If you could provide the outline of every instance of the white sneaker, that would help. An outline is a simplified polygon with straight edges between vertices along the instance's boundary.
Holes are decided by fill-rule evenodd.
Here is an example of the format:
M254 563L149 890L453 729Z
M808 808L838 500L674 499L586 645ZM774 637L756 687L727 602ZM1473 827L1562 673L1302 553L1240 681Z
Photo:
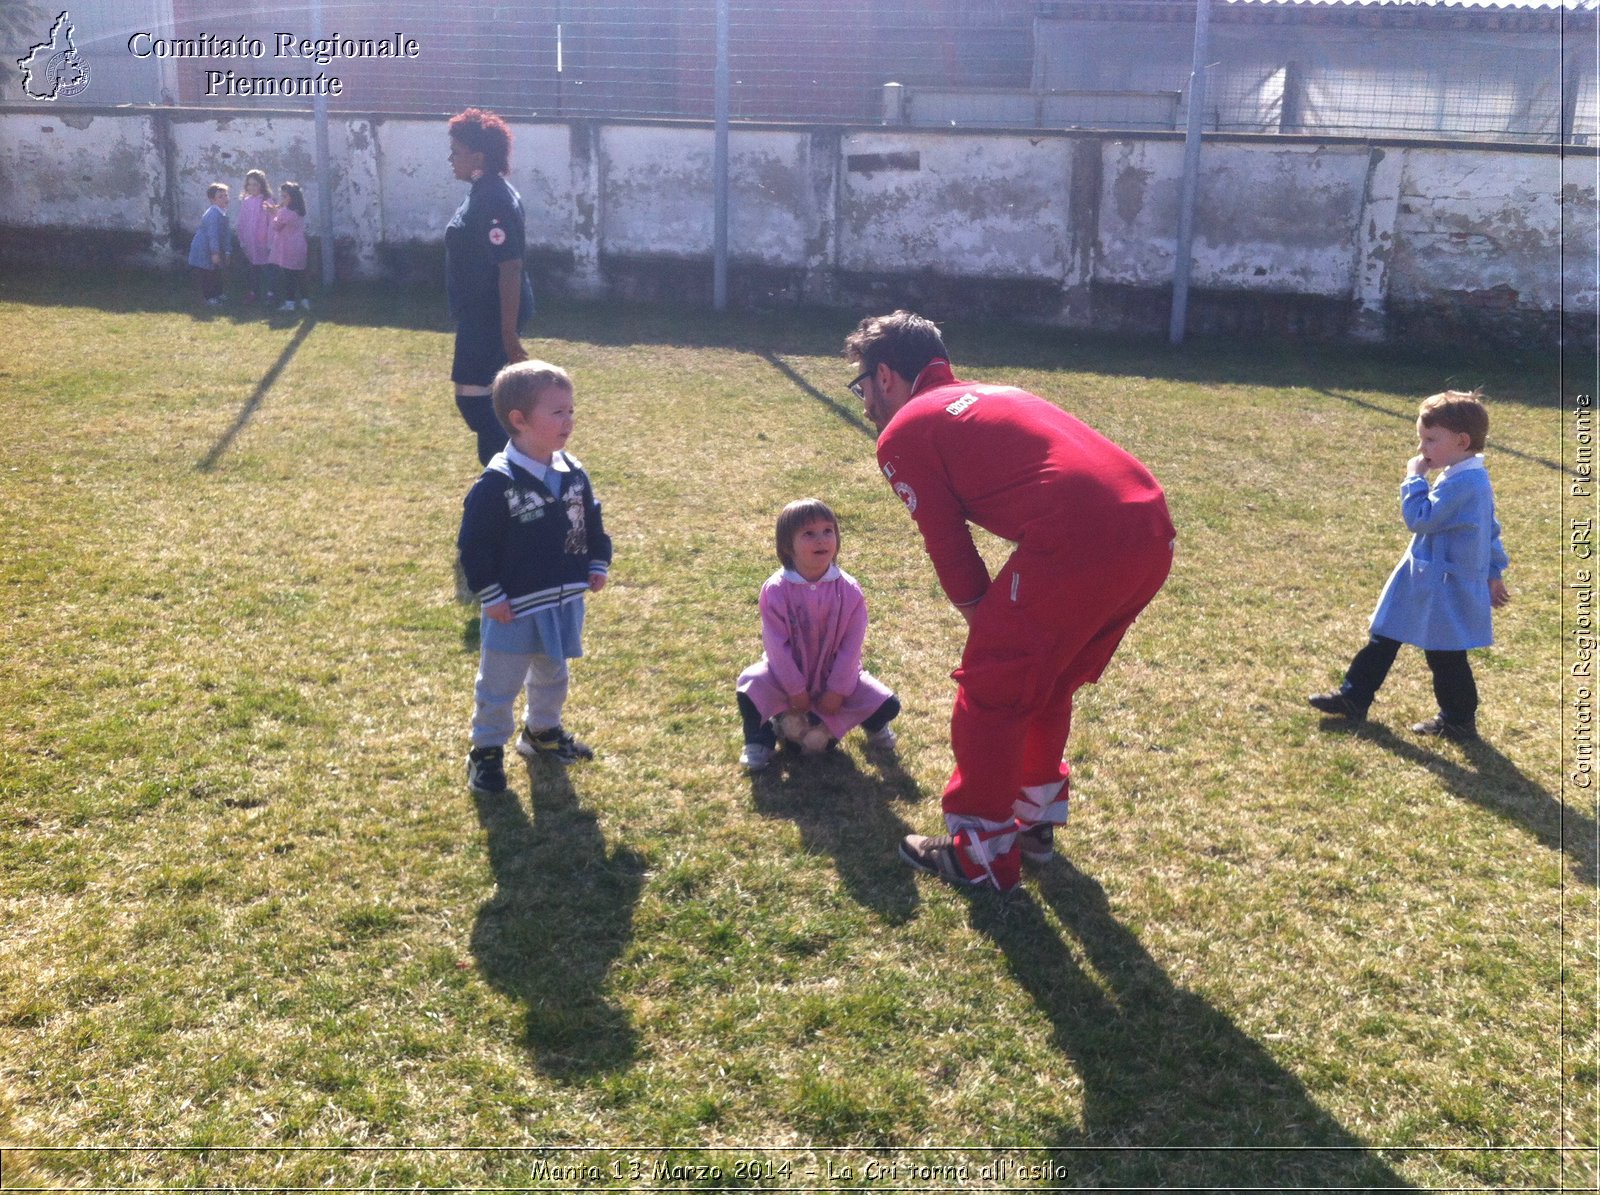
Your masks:
M285 300L278 309L283 312L291 312L297 309L294 300Z
M310 300L307 298L300 299L300 307L305 310L311 310L311 305Z
M738 763L747 771L754 772L763 770L769 766L773 755L773 749L761 743L744 743Z
M873 750L885 752L893 750L897 743L897 736L891 724L887 724L866 736L866 745Z

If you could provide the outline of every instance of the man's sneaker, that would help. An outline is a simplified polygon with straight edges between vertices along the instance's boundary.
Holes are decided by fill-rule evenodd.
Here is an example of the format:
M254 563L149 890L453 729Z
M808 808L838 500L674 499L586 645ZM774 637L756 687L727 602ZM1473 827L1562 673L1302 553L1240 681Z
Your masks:
M1367 712L1366 708L1355 703L1341 690L1334 690L1309 696L1306 701L1313 708L1323 713L1335 716L1341 716L1355 722L1364 720Z
M1017 839L1022 861L1037 866L1042 866L1051 862L1055 856L1053 840L1054 836L1054 825L1050 823L1041 823L1019 829Z
M467 775L469 786L472 792L483 795L496 795L509 790L503 764L503 748L499 746L486 746L472 749L467 760Z
M762 743L746 742L741 751L739 763L746 771L753 772L764 770L770 765L774 752L772 747Z
M885 724L884 726L866 736L866 746L872 750L886 753L894 750L897 743L897 735L890 724Z
M1458 742L1476 741L1479 737L1473 722L1460 723L1448 720L1441 715L1437 715L1412 726L1413 733L1424 736L1435 736Z
M558 726L534 734L525 725L516 743L516 749L519 754L530 760L542 757L565 763L594 759L594 750Z
M965 874L957 857L957 849L951 836L927 836L912 834L904 837L899 849L900 856L909 865L960 888L976 888L987 884L987 877L970 878Z

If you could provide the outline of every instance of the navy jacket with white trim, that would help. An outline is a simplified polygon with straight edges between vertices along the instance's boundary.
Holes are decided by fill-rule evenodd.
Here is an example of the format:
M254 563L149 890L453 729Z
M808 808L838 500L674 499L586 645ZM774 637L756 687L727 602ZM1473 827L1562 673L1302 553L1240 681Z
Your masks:
M493 458L466 496L457 547L467 583L485 606L509 599L514 616L558 605L588 592L590 574L607 574L612 556L612 543L604 528L600 506L586 472L578 461L562 451L552 476L561 478L560 495L501 452Z

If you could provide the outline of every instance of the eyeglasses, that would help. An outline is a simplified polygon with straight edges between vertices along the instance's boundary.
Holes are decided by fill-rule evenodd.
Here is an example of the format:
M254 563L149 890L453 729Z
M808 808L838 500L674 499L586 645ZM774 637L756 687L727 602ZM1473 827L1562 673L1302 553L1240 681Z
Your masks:
M847 388L857 399L864 402L865 398L863 383L875 372L869 369L860 374L857 378L850 382Z

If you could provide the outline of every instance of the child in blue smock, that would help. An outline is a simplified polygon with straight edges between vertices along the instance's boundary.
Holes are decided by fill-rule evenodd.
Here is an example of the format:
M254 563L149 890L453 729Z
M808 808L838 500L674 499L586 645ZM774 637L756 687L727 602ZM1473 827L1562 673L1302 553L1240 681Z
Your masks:
M231 249L227 212L230 196L229 188L223 183L212 183L207 189L207 197L210 203L192 240L187 259L197 283L203 302L215 307L226 300L223 290L224 271Z
M1492 644L1491 611L1510 601L1502 575L1509 562L1502 546L1490 480L1482 455L1488 431L1488 414L1477 392L1446 391L1422 402L1417 423L1419 453L1411 459L1401 489L1402 518L1415 537L1383 590L1373 616L1369 643L1355 656L1339 689L1309 697L1312 708L1356 721L1364 719L1403 642L1423 649L1431 671L1439 713L1412 727L1413 732L1461 741L1475 740L1478 694L1466 650ZM1430 488L1425 475L1435 469L1441 471Z

